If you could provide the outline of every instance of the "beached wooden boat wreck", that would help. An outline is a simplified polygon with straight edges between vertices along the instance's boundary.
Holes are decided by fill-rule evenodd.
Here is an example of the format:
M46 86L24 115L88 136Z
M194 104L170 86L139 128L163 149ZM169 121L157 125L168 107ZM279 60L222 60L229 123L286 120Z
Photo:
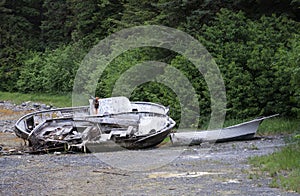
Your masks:
M263 120L277 116L279 115L277 114L275 115L264 117L260 117L253 120L242 123L224 128L216 130L194 131L187 131L181 130L180 132L172 133L170 134L170 138L173 145L198 145L204 142L208 142L212 143L217 142L224 142L238 140L246 140L253 139L257 131L260 124Z
M113 97L100 100L99 112L94 115L93 100L90 100L90 105L88 106L65 108L41 111L28 114L19 119L15 126L15 131L18 136L26 140L28 140L34 151L53 150L70 150L95 151L101 151L116 147L130 149L146 148L155 146L162 142L169 134L175 125L175 121L171 119L168 115L169 108L163 106L158 104L147 102L131 102L125 97Z

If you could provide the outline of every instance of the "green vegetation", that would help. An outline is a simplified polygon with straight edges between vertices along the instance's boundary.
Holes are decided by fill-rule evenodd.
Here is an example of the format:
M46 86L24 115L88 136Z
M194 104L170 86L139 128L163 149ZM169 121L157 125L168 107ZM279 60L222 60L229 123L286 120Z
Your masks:
M279 113L284 117L288 118L300 116L300 82L299 78L300 28L300 1L296 0L282 1L250 1L241 0L235 1L207 1L155 0L150 2L145 0L136 1L130 0L125 1L117 0L64 0L8 1L2 0L0 4L0 39L0 81L0 91L39 94L71 94L74 78L81 62L89 50L102 39L124 28L140 25L163 25L179 29L191 35L202 43L213 56L219 67L225 82L227 97L227 115L229 119L244 119ZM205 81L199 72L185 57L171 51L159 48L136 48L136 49L125 52L110 63L99 79L97 95L101 97L110 97L115 83L127 70L139 63L146 61L161 61L168 64L182 72L188 79L195 89L200 108L200 125L204 125L210 114L210 94ZM175 94L166 86L151 82L138 86L131 96L131 100L150 101L170 105L172 118L179 122L181 106ZM192 108L185 108L192 115L196 115ZM183 90L182 94L188 94Z
M258 132L256 132L260 135L267 135L286 134L293 134L297 132L298 130L300 133L300 119L291 119L276 117L278 118L268 119L263 121L259 127Z
M257 167L257 171L263 171L263 173L256 176L263 177L272 177L272 181L270 185L271 187L282 188L300 193L300 139L295 138L292 139L292 143L278 152L273 153L273 154L261 157L255 157L250 159L250 163Z
M297 58L300 44L298 35L299 23L295 23L283 16L279 17L274 15L268 17L263 16L257 20L251 20L242 12L234 13L226 9L221 9L212 25L204 25L202 34L198 36L201 41L213 55L223 74L227 93L227 97L229 109L228 113L231 117L246 118L250 116L279 113L287 116L291 116L295 115L293 108L297 108L298 101L290 99L296 96L295 86L291 86L292 81L291 76L295 69L299 67L299 58ZM289 34L290 40L285 36ZM284 43L288 44L286 46L282 45Z
M300 120L298 119L290 120L292 119L278 118L270 119L264 121L260 126L258 133L262 135L287 134L286 138L287 146L281 150L265 156L258 156L250 158L249 162L254 166L254 175L252 172L249 177L250 178L254 177L259 178L271 177L272 181L270 184L271 187L282 188L289 190L296 191L300 193L300 158Z
M9 101L11 101L16 104L20 104L24 102L29 101L47 104L50 105L57 107L70 107L72 104L71 95L69 94L64 94L66 95L60 94L40 94L42 93L34 94L14 93L4 92L0 92L0 100Z

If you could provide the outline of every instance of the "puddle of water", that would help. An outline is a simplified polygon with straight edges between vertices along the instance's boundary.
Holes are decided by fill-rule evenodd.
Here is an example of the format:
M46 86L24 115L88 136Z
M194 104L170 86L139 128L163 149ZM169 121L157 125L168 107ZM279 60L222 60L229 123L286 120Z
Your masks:
M202 176L207 175L217 175L222 174L224 173L207 172L189 172L179 173L163 172L156 172L148 175L148 178L193 178Z
M235 179L230 179L225 182L222 183L224 184L238 184L241 182L239 180Z

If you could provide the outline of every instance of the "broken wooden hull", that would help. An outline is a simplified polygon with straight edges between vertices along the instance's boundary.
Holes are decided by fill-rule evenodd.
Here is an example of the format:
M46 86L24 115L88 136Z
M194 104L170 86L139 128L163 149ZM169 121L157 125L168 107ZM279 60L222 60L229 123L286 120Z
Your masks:
M170 136L173 145L198 145L204 142L223 142L237 140L245 140L252 139L255 135L258 129L260 123L265 119L273 117L278 115L273 115L271 116L258 118L253 120L232 126L224 128L218 130L196 131L183 131L175 133L171 133Z

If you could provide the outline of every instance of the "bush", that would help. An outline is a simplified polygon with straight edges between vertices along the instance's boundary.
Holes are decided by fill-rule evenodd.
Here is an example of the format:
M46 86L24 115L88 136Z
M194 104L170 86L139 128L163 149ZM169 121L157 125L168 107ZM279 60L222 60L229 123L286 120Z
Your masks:
M243 12L235 13L226 9L221 9L216 18L210 25L204 25L201 34L198 35L199 40L204 44L214 57L223 75L226 85L228 105L228 114L234 118L246 118L250 116L265 115L279 113L292 117L299 108L299 104L297 107L295 101L299 95L299 87L291 76L296 73L299 67L299 24L283 16L274 16L269 17L263 16L256 21L248 19Z
M71 45L68 46L62 46L54 50L46 50L44 53L28 51L25 55L24 66L21 71L20 76L17 82L18 91L27 93L30 92L45 92L49 93L56 92L72 92L73 82L79 64L84 54L78 47Z

